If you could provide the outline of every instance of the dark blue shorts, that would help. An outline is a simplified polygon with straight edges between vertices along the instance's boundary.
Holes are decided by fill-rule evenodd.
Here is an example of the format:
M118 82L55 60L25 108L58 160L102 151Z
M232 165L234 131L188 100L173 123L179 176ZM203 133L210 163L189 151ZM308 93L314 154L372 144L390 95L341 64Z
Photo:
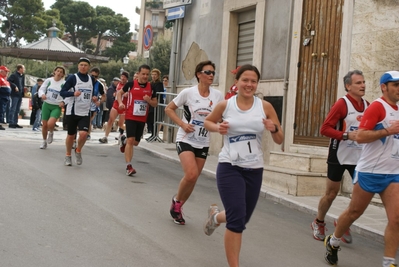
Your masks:
M216 171L216 175L218 190L226 212L226 228L235 233L241 233L246 229L246 225L250 219L258 200L262 183L263 168L252 169L237 167L239 166L233 166L229 163L219 163Z

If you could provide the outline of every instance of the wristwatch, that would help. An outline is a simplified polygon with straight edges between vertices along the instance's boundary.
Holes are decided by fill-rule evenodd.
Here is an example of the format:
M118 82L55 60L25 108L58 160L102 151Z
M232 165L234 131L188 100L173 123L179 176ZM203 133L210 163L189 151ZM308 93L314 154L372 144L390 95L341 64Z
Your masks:
M348 132L344 132L342 138L344 141L348 140Z

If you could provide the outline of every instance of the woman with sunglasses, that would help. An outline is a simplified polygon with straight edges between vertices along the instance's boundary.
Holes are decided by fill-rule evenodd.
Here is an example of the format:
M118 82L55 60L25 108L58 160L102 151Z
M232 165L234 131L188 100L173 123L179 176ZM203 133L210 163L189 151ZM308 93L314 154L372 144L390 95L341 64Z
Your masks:
M242 234L255 208L259 195L262 183L262 177L264 164L262 148L262 135L265 130L269 131L275 143L282 144L284 136L276 112L271 104L255 95L260 77L260 73L256 67L251 65L244 65L236 73L236 84L238 88L237 94L228 100L224 100L215 107L211 114L206 117L204 125L209 132L217 132L223 135L223 146L219 156L219 162L216 172L218 190L225 209L222 213L214 203L208 210L208 217L204 225L204 231L206 235L211 235L216 228L222 223L226 223L224 241L227 260L230 267L239 267L239 255L241 247Z
M198 81L198 85L185 89L179 93L179 95L168 104L165 109L165 113L169 116L174 123L180 126L177 133L176 142L177 151L184 173L184 175L180 182L176 195L173 195L170 213L175 223L180 225L184 225L185 221L182 215L182 206L189 198L195 186L197 180L204 166L208 153L210 138L210 134L204 127L204 120L207 115L210 114L217 103L223 100L223 95L217 90L210 87L213 82L215 74L215 64L210 61L203 61L198 64L195 69L195 75ZM176 109L182 105L184 109L184 113L182 119L176 113Z

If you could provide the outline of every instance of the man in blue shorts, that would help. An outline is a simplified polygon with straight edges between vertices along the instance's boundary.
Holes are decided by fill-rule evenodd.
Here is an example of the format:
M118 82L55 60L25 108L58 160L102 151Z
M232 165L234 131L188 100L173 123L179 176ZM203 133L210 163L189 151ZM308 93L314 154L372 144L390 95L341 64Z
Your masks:
M350 225L361 216L369 204L375 193L379 194L386 210L388 221L384 234L385 246L383 261L383 267L392 267L396 266L395 261L396 253L399 246L399 131L399 106L397 103L399 100L399 71L390 71L383 74L380 80L380 85L382 93L381 97L372 102L364 114L360 123L356 139L357 143L365 143L355 171L353 193L349 206L339 217L334 234L326 237L325 242L326 251L325 258L328 263L332 265L336 265L338 261L338 252L341 238Z

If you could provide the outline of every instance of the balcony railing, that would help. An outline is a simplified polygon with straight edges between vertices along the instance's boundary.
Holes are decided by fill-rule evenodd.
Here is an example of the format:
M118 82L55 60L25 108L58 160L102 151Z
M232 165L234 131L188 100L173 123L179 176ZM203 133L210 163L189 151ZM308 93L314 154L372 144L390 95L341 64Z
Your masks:
M158 29L163 29L164 27L164 21L154 20L147 21L146 19L145 24L146 25L150 25L153 27L151 28Z

